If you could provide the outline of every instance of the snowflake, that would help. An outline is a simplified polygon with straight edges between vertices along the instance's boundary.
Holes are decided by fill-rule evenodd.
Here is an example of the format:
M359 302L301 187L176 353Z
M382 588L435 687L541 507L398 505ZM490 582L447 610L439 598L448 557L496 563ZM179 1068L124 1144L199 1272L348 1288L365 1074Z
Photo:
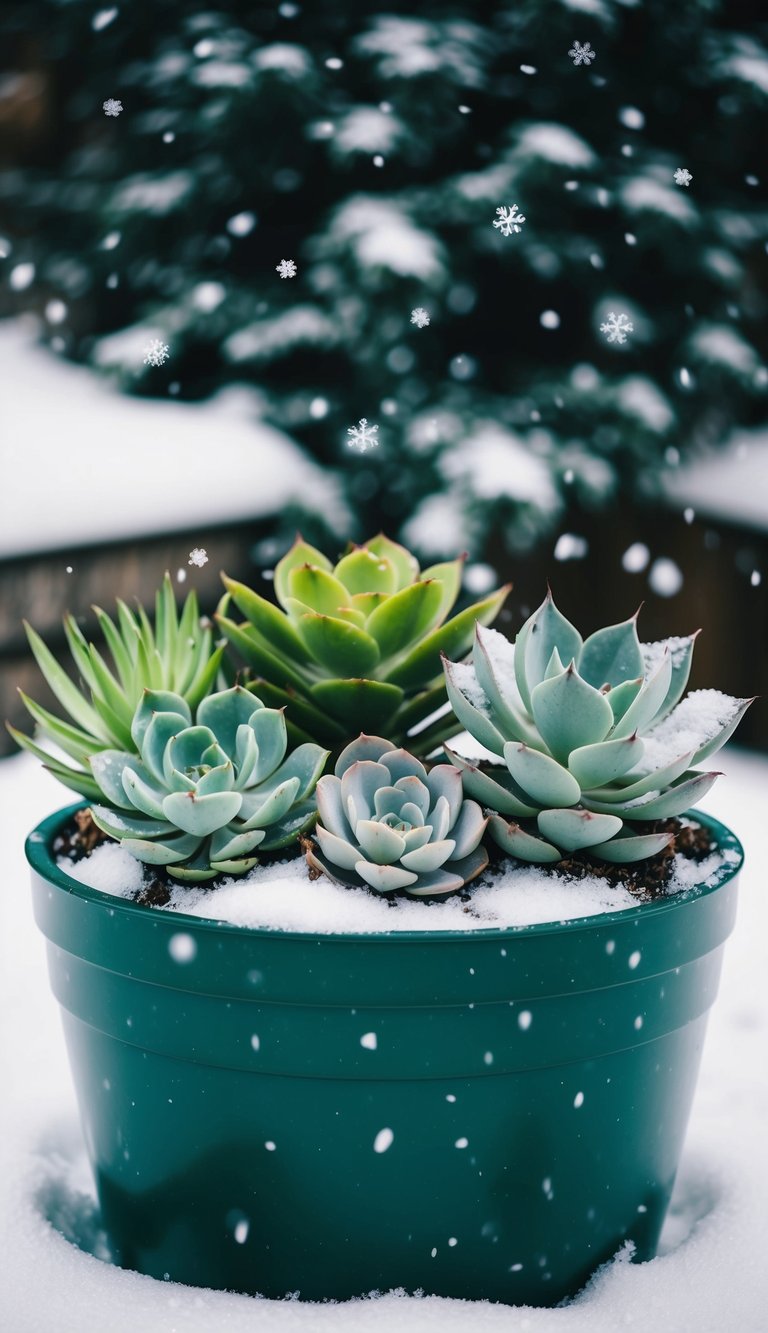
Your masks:
M501 235L508 236L514 232L519 234L526 219L518 213L518 206L514 203L511 208L503 207L496 208L497 219L493 221L493 226L501 231Z
M679 168L674 171L674 179L676 184L682 186L689 186L692 179L692 174L687 169Z
M281 260L276 269L282 279L294 278L297 272L297 266L293 260Z
M103 102L103 110L107 116L117 117L122 112L123 108L121 101L119 99L109 98Z
M188 564L201 568L208 562L208 555L205 548L195 548L189 554Z
M605 334L608 342L621 344L625 343L627 335L635 330L633 324L624 313L608 312L607 319L600 327L600 331Z
M379 442L376 436L378 432L378 425L369 426L366 418L361 418L357 427L347 428L347 434L349 438L347 442L349 447L361 453L365 453L370 449L378 446Z
M593 51L589 42L582 44L575 40L573 47L569 50L568 55L572 58L574 66L578 66L582 64L588 66L592 60L596 58L596 53Z
M428 312L422 307L418 307L411 311L411 323L420 328L428 326L430 322L430 317Z
M144 349L144 363L156 367L162 366L168 358L170 350L169 346L158 339L151 339Z

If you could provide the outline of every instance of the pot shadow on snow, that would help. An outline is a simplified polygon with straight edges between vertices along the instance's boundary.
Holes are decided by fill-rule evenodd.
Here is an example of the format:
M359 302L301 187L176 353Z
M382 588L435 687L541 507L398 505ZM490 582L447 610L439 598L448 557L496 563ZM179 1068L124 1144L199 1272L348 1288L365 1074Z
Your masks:
M38 1214L68 1243L104 1263L115 1264L115 1256L101 1221L100 1212L80 1135L79 1125L73 1122L66 1126L58 1125L42 1138L38 1147L38 1179L33 1201ZM658 1248L658 1257L663 1258L673 1254L690 1239L700 1223L716 1211L725 1190L706 1157L700 1154L683 1159ZM578 1302L593 1288L596 1278L616 1263L629 1261L629 1254L620 1250L616 1257L599 1268L582 1292L563 1304Z
M84 1252L108 1264L114 1263L114 1256L107 1236L101 1224L100 1212L77 1121L66 1125L58 1125L47 1132L38 1145L38 1181L34 1196L34 1204L39 1214L69 1243Z
M711 1161L701 1154L683 1157L665 1222L662 1230L657 1252L658 1257L664 1257L673 1253L688 1241L699 1224L711 1215L718 1207L725 1191L723 1183L712 1167Z

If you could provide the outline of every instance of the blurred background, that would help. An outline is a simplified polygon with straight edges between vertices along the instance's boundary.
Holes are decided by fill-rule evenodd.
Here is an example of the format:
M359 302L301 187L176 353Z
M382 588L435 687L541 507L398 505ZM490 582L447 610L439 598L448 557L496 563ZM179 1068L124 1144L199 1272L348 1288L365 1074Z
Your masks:
M646 640L702 627L692 681L738 694L768 693L768 325L768 195L766 191L768 20L742 0L421 0L419 6L363 0L203 4L193 0L101 7L92 0L2 0L0 25L0 713L18 719L17 684L44 698L20 625L25 615L55 647L62 613L152 593L166 567L214 607L220 569L253 582L269 571L299 529L331 554L384 528L428 561L466 549L468 596L511 578L515 586L501 626L513 635L550 580L558 603L585 632L645 605L640 627ZM739 737L768 750L768 708L751 709ZM349 431L363 419L379 428L370 451L351 450ZM614 311L633 325L623 342L600 330ZM518 232L494 228L499 207L522 213ZM201 569L187 563L196 546L210 557Z

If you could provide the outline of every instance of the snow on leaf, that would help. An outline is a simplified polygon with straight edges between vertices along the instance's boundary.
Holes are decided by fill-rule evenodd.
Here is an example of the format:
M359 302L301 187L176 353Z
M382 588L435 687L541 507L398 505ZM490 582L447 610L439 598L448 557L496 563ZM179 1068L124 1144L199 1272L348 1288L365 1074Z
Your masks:
M596 160L595 154L587 142L570 128L556 122L537 122L524 126L518 136L513 155L515 159L527 159L536 158L546 162L575 170L581 168L585 169L595 164Z
M405 127L399 117L374 107L361 106L354 108L338 119L331 145L334 154L341 157L356 153L392 153L405 135Z
M760 363L754 349L741 335L729 326L724 324L701 324L690 340L690 345L694 358L700 361L713 363L738 375L752 375Z
M720 742L709 749L709 745L735 724L743 711L747 701L727 695L714 689L703 689L690 692L660 724L643 737L644 747L642 768L653 773L688 752L698 752L706 748L707 756L719 749ZM695 754L693 762L698 762Z
M359 194L346 201L335 213L327 239L323 242L322 251L335 256L345 256L351 250L359 267L364 270L380 268L387 269L401 277L416 277L422 282L442 277L445 270L442 247L431 232L418 229L399 205L382 198Z

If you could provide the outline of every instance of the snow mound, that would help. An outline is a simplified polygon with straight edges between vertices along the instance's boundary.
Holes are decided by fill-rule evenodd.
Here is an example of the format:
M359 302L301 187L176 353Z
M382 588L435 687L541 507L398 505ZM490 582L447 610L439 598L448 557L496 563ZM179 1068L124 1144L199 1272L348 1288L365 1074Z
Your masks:
M348 524L339 489L328 473L314 464L288 436L258 419L257 396L246 388L228 390L206 402L197 404L127 397L116 392L89 369L63 362L34 341L36 324L21 320L0 324L0 354L7 383L14 391L0 397L0 438L3 442L3 481L0 490L0 557L196 528L213 523L240 521L277 513L291 504L314 508L342 531ZM142 350L153 330L137 327L101 341L102 353L143 371ZM93 495L94 459L104 457L115 470L112 482L98 486L98 503L70 505L61 497Z
M216 890L180 884L174 887L166 909L243 927L329 934L518 928L536 924L561 922L637 907L637 899L624 887L614 887L601 878L588 876L578 880L553 874L545 868L506 861L488 873L472 888L469 903L456 896L432 903L402 898L393 903L365 890L344 888L324 877L311 880L303 856L256 867L245 877L225 880ZM119 897L130 897L141 885L141 868L129 851L112 843L104 843L87 858L74 864L62 858L58 865L75 880ZM677 857L670 892L707 882L722 866L724 857L714 852L703 865L691 867L683 857Z

